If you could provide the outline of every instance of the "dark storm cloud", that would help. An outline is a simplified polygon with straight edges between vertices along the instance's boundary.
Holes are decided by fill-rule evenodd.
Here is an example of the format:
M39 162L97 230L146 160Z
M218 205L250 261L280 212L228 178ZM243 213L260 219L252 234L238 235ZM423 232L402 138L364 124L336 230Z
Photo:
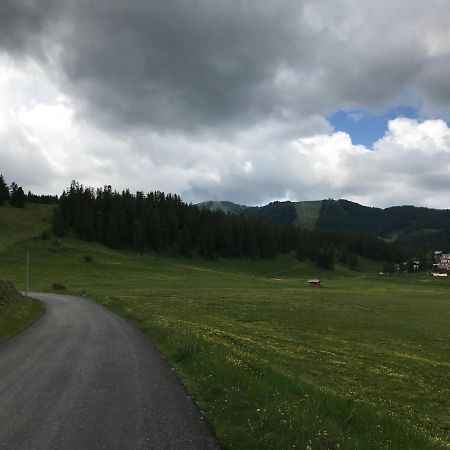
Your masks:
M150 127L156 129L176 129L186 133L214 130L226 133L269 119L291 122L300 121L312 114L327 114L343 106L381 109L406 97L404 92L420 78L425 97L435 98L449 106L447 82L442 75L450 70L448 58L441 58L439 72L422 71L428 60L419 20L432 8L448 10L445 1L435 0L429 4L412 0L405 9L403 3L382 1L378 6L364 6L354 1L332 3L321 1L241 1L237 2L202 0L192 1L112 0L97 2L60 0L57 8L52 0L36 2L8 2L4 5L3 34L6 47L23 48L25 40L36 43L41 35L58 47L52 59L57 61L66 88L77 100L80 113L108 127ZM416 104L417 98L405 99Z
M17 0L2 0L0 3L0 48L1 48L16 55L33 56L37 50L42 38L48 31L54 20L59 20L57 16L58 0L41 0L37 1Z
M436 112L440 113L450 119L450 113L449 109L450 103L450 77L446 78L444 75L445 73L450 74L449 54L444 57L436 58L433 64L427 67L419 76L418 83L419 87L423 92L423 96L426 100L427 106L431 113Z
M294 9L286 2L280 2L275 9L269 2L240 3L201 1L191 2L182 0L169 2L127 2L126 7L122 1L98 2L88 8L80 2L72 10L74 28L62 41L71 43L63 50L61 63L70 85L86 102L85 107L93 109L107 119L116 119L126 124L187 129L219 125L223 127L230 123L241 124L254 121L264 116L274 116L282 114L283 103L289 103L289 99L276 98L281 94L273 91L273 80L280 66L295 53L302 50L304 65L310 65L308 50L314 48L310 37L302 34L296 25L300 19L297 5Z
M140 1L124 2L120 0L104 2L71 2L67 12L69 19L65 35L57 37L63 45L60 63L67 78L68 85L84 103L84 107L94 116L115 123L179 129L186 131L213 128L226 130L229 125L239 129L268 118L286 121L301 120L311 114L326 114L345 104L366 108L382 108L399 100L407 87L411 86L430 62L421 29L410 25L428 13L430 6L413 0L407 8L385 2L377 8L365 8L352 1L331 5L327 2L292 1L190 1L182 0L166 2ZM441 71L427 76L425 95L436 96L448 86ZM448 58L441 64L450 70ZM437 0L434 6L444 5Z

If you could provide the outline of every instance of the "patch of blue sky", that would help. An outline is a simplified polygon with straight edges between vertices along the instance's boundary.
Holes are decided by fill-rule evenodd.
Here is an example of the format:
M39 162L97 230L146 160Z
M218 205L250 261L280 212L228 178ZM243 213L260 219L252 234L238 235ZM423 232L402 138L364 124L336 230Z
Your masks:
M351 110L340 110L327 117L330 124L334 127L336 131L342 131L348 133L351 137L353 144L363 145L370 149L375 142L384 136L388 128L388 122L393 119L400 117L419 119L423 119L416 108L405 106L399 106L390 109L380 115L366 113L365 111L357 109Z

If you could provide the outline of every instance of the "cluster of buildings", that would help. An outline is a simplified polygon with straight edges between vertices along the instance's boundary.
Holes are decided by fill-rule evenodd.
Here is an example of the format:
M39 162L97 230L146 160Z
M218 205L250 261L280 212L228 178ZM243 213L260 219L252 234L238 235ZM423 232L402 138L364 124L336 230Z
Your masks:
M450 253L444 253L441 251L434 251L434 263L432 269L432 275L439 277L447 277L450 272Z

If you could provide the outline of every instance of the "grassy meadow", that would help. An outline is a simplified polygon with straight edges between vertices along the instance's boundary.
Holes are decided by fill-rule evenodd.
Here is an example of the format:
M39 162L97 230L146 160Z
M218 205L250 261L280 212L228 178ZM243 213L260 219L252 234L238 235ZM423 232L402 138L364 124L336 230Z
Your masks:
M3 253L8 252L9 248L16 243L26 240L41 233L48 225L50 209L45 205L36 205L32 204L25 209L21 209L4 206L0 207L0 260ZM38 302L24 298L9 284L3 281L1 268L0 271L0 342L5 340L13 336L35 321L43 312L43 306ZM22 269L22 273L25 278L25 273Z
M379 265L363 261L358 272L340 266L331 272L323 271L308 263L298 263L293 256L285 255L274 260L205 260L114 251L100 245L70 239L43 239L39 237L48 224L51 207L30 205L21 217L2 219L4 212L0 207L0 228L5 244L0 250L0 278L12 281L18 289L23 289L26 249L31 251L31 289L41 291L53 291L56 284L66 292L88 296L134 321L158 347L184 383L211 424L224 448L243 449L436 449L450 447L450 279L433 279L425 275L378 276ZM306 281L311 277L323 278L324 288L309 288ZM11 238L3 237L5 221L10 224ZM28 211L33 225L22 225Z

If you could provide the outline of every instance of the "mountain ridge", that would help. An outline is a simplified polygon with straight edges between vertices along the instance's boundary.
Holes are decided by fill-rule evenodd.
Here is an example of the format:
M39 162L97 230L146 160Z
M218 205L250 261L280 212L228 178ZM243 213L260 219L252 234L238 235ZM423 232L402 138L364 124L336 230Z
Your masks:
M438 209L408 205L395 206L383 208L362 205L345 199L325 199L314 201L275 201L262 206L255 206L237 205L231 202L214 202L215 210L221 210L227 213L238 214L248 217L255 217L271 223L284 224L296 224L311 230L315 229L331 231L374 235L388 242L401 242L425 248L450 248L450 209ZM208 207L208 201L197 205L203 207ZM222 208L222 203L226 204L226 208Z

